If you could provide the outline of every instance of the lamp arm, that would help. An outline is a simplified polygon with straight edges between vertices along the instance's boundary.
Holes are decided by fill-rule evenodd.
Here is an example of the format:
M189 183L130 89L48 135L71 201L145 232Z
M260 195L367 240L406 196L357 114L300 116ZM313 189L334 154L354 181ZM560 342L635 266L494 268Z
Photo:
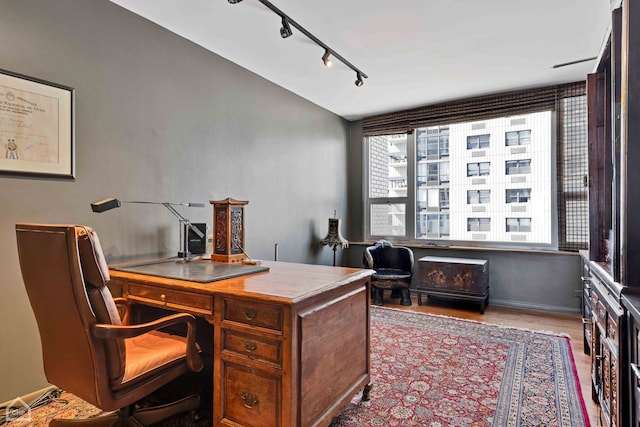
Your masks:
M181 204L177 203L174 203L162 202L161 204L166 207L169 211L177 217L181 223L187 225L199 238L203 238L204 234L196 227L191 224L189 220L183 217L173 206L174 205L198 206L199 204L188 203L190 204L183 203Z

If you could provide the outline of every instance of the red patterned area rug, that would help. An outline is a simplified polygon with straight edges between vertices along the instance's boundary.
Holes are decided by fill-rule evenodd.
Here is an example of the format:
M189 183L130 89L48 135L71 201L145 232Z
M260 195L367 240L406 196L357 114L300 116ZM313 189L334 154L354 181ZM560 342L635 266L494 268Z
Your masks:
M371 307L371 340L372 388L370 401L362 402L357 395L330 426L422 426L426 427L465 426L554 426L571 427L590 426L581 393L569 340L565 337L463 320L393 309Z
M363 403L357 395L329 427L400 426L438 427L527 426L590 427L580 390L569 340L560 336L401 310L371 306L371 357L372 381L371 400ZM16 420L5 426L46 426L52 418L86 418L101 413L98 409L65 392L62 402L53 402L30 412L29 419ZM199 422L193 422L187 415L161 424L165 426L198 426L211 425L211 414L204 413ZM197 385L204 389L211 388L200 380ZM210 371L204 375L211 377Z

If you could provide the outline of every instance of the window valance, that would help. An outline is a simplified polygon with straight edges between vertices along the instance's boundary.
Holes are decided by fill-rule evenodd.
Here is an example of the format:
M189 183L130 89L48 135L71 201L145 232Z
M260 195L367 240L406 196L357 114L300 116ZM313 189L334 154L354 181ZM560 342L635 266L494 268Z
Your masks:
M540 88L523 90L478 97L426 106L406 110L367 117L363 119L363 136L370 136L411 133L415 128L487 119L555 109L558 100L566 97L585 95L585 81L577 82Z

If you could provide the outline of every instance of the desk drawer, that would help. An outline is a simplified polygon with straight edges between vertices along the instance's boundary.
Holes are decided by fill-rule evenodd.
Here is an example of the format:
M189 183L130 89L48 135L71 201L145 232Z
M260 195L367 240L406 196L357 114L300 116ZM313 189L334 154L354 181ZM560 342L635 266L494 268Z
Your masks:
M224 425L233 425L257 427L272 427L281 426L281 417L279 406L281 399L280 393L281 385L281 378L257 372L254 369L238 365L223 362L223 400L222 417Z
M281 307L250 301L231 299L225 299L222 301L223 309L223 322L228 321L238 322L252 326L268 329L278 332L282 332L283 322L283 308Z
M249 359L265 362L276 367L282 367L282 345L280 341L267 339L253 335L245 334L222 329L222 351L231 353Z
M213 300L211 296L188 292L180 291L141 284L134 282L130 282L128 289L128 298L132 300L168 308L183 310L199 314L211 315L213 312Z

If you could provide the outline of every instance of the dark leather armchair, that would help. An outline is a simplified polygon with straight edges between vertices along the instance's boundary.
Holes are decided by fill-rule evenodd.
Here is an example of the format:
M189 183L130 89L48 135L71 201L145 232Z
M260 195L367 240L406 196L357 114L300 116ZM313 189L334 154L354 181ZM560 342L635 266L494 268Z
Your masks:
M379 241L373 246L366 247L364 253L364 264L366 268L376 270L372 277L372 301L374 305L383 305L383 294L384 290L392 290L392 297L399 293L401 300L400 304L406 306L412 305L411 301L409 288L411 283L414 265L414 259L413 252L409 248L401 246L393 246L390 242L384 241Z
M38 325L42 347L44 370L48 381L105 411L116 411L104 416L83 420L89 425L148 425L178 413L195 409L200 403L198 396L189 396L170 405L134 410L134 404L160 387L188 372L202 370L203 364L195 339L195 318L189 314L174 314L149 323L127 326L120 319L118 303L123 307L124 299L113 299L106 285L110 279L108 269L97 234L89 227L66 225L17 224L16 229L19 260L25 287ZM176 324L186 325L187 335L185 339L158 330ZM78 420L53 420L49 426L81 425Z

